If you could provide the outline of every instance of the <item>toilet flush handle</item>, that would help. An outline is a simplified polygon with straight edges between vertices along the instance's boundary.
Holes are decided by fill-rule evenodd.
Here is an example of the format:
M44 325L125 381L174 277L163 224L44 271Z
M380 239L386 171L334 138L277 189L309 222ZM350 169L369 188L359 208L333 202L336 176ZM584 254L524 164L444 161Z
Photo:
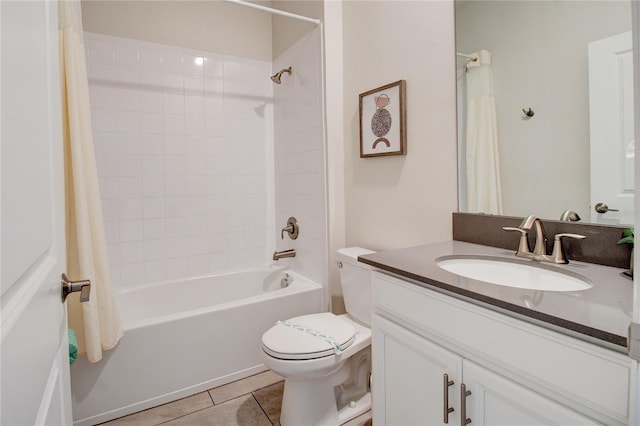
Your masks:
M338 268L343 268L343 265L341 261L336 261L336 264Z

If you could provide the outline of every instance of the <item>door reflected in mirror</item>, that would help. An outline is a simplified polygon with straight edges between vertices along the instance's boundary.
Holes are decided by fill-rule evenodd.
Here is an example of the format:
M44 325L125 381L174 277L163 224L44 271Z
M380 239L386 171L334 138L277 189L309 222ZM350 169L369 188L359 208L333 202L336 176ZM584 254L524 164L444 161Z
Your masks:
M462 212L526 216L532 213L542 218L559 220L565 210L573 210L583 221L620 225L633 224L634 171L633 112L633 80L631 38L631 4L627 1L456 1L456 36L458 99L459 205ZM597 213L594 208L597 203L607 204L609 211Z

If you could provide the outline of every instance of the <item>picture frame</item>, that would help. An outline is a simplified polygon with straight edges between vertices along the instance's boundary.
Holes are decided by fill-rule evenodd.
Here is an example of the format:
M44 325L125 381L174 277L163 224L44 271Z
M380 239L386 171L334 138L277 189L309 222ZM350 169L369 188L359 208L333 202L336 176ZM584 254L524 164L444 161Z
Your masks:
M401 80L370 90L359 95L360 154L360 158L399 155L406 155L406 80Z

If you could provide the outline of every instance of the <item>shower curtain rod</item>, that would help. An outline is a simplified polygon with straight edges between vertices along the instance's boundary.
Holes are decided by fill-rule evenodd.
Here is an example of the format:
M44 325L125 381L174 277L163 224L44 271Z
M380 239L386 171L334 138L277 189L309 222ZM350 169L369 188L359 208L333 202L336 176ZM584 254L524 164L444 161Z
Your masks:
M303 16L272 8L256 4L241 0L223 0L230 3L234 3L239 5L256 9L268 12L274 14L292 18L312 23L316 25L320 24L321 20Z

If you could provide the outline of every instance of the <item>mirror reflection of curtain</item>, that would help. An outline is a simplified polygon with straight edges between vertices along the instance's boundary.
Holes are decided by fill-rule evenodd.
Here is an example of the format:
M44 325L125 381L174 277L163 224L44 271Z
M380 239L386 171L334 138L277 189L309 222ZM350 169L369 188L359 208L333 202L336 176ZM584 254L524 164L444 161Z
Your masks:
M491 63L491 53L484 49L471 55L479 59L467 63L466 83L467 105L466 138L465 148L466 152L467 211L471 212L493 214L502 214L502 198L495 101Z

